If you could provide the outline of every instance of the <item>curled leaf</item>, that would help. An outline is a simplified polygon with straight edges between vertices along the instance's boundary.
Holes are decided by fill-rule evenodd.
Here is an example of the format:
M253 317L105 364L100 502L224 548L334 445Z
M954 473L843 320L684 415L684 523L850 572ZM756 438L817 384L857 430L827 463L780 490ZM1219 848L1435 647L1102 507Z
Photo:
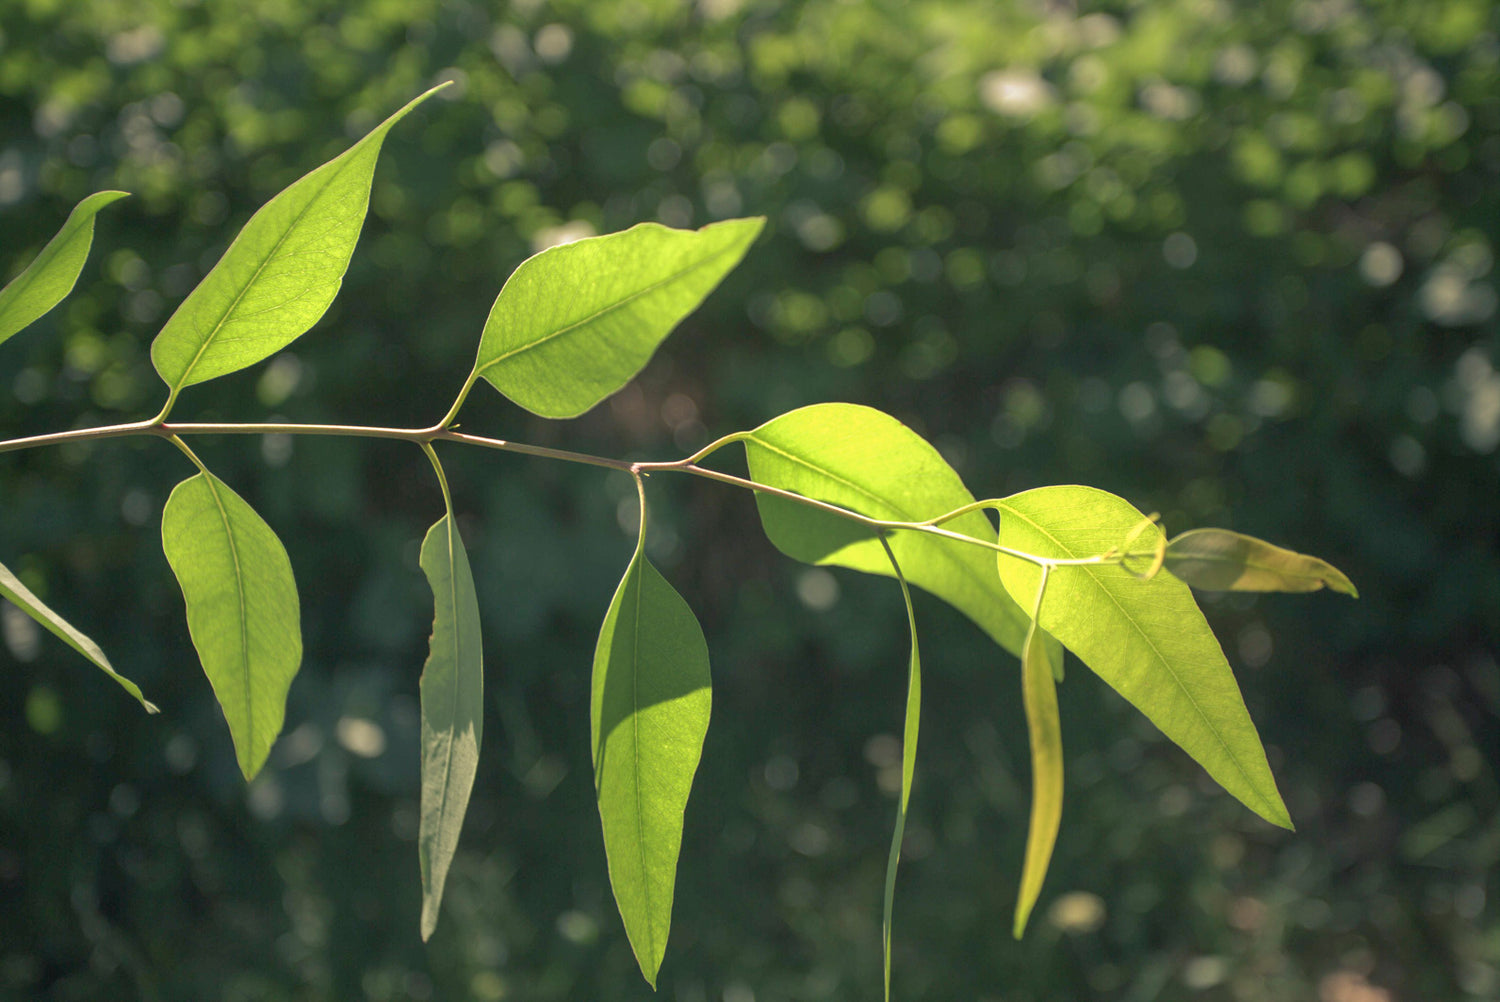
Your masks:
M1347 576L1326 561L1279 547L1254 537L1222 529L1207 528L1189 531L1174 538L1166 545L1165 565L1170 574L1198 589L1270 592L1310 592L1326 588L1358 598L1357 590Z
M1022 661L1023 699L1029 734L1033 779L1032 802L1022 876L1014 918L1013 936L1021 938L1044 881L1058 834L1063 801L1063 771L1062 742L1051 650L1046 633L1034 621L1026 639Z

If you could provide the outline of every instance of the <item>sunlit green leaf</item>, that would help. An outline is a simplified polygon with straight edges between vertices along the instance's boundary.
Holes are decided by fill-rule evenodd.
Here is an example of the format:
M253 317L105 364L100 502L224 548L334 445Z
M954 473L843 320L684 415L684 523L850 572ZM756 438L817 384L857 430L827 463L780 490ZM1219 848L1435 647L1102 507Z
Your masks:
M891 952L895 881L909 807L920 728L921 694L921 665L914 611L907 582L893 555L887 550L892 569L900 584L907 615L911 644L907 693L904 715L902 755L902 783L897 817L887 861L883 899L884 998L890 1002Z
M1040 623L1194 758L1229 792L1270 822L1290 829L1291 823L1267 763L1265 753L1224 654L1185 584L1165 574L1143 581L1117 565L1058 566L1052 571ZM1090 558L1114 548L1145 516L1122 499L1091 487L1065 486L1031 490L999 502L1001 544L1051 559ZM1018 601L1035 595L1041 570L1028 562L1014 559L1000 561L1000 576ZM1153 524L1141 538L1154 547L1161 531Z
M248 780L258 773L282 727L287 693L301 661L300 608L291 566L281 540L249 505L215 476L203 472L177 485L163 510L162 527L164 552L185 596L190 634L229 726L240 768Z
M62 227L37 256L16 278L0 290L0 344L4 342L49 311L71 292L85 264L91 245L96 214L105 206L129 194L121 191L103 191L88 196L75 206Z
M921 521L953 511L975 501L958 475L930 444L890 415L868 407L837 403L808 406L782 415L743 435L751 479L882 520ZM967 615L1001 646L1019 656L1028 618L996 576L993 550L915 532L903 531L892 534L890 544L908 581L940 597ZM875 574L891 575L891 564L874 533L856 524L786 499L757 493L758 507L767 536L785 554L806 563L837 565ZM995 529L983 512L975 511L943 524L945 529L994 543Z
M159 708L144 698L140 690L133 682L117 673L97 644L66 621L44 603L32 592L4 565L0 563L0 597L7 599L106 673L138 700L149 713L157 713Z
M569 418L583 413L623 386L640 371L673 328L703 300L744 255L764 224L760 217L716 222L696 231L671 229L655 223L643 223L624 231L551 248L523 262L510 277L494 303L483 333L474 371L519 405L546 418Z
M337 295L364 222L374 170L383 139L395 123L440 88L433 88L404 106L345 152L287 187L255 213L213 269L176 310L151 345L152 362L171 391L171 400L185 387L246 368L290 344L317 323Z
M596 788L611 884L628 937L644 976L654 989L669 933L684 812L708 726L711 702L711 682L707 646L702 631L686 602L650 564L639 544L606 613L595 654L592 679L591 726ZM640 541L645 542L645 518L643 509Z
M421 548L420 563L434 594L435 612L430 652L420 680L422 749L421 754L422 779L418 846L423 888L421 932L424 941L434 932L446 878L457 845L477 768L483 721L483 660L478 602L468 558L450 512L428 531Z
M1044 881L1059 829L1063 800L1063 772L1062 741L1053 667L1045 632L1033 622L1026 639L1022 659L1023 700L1029 733L1033 782L1031 810L1023 869L1012 932L1017 939L1021 938Z
M1253 537L1222 529L1205 528L1184 532L1166 544L1165 567L1174 576L1194 587L1206 590L1309 592L1327 588L1357 598L1357 589L1341 571L1321 559L1282 548Z

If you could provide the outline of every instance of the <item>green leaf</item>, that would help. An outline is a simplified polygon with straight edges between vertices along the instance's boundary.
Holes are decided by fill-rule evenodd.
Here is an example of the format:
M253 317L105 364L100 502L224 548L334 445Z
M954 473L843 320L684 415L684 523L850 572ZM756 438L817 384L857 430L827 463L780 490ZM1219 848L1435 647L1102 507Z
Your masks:
M882 520L922 521L975 502L958 475L930 444L891 416L866 406L834 403L804 407L771 420L743 436L751 479ZM890 545L909 582L928 591L962 611L1000 645L1019 656L1029 618L1007 592L996 575L993 550L923 533L903 531L892 534ZM801 562L842 566L869 573L891 575L891 564L873 531L842 518L775 496L757 493L756 500L766 534L780 551ZM943 524L945 529L993 544L996 530L983 512L973 511Z
M645 513L643 501L640 541L605 616L595 654L592 679L591 726L596 788L611 883L628 937L644 977L654 988L669 932L684 812L710 719L711 683L706 640L689 606L644 557Z
M1022 659L1023 700L1029 732L1033 785L1031 811L1022 875L1014 919L1013 934L1017 940L1021 938L1044 881L1058 834L1063 801L1063 772L1062 741L1053 666L1046 633L1033 622L1026 639ZM1012 559L1001 555L1000 560Z
M1165 567L1173 575L1193 587L1206 590L1309 592L1325 588L1358 598L1358 593L1351 581L1339 570L1321 559L1282 548L1253 537L1217 528L1205 528L1182 533L1166 544Z
M395 123L436 91L438 86L409 102L344 153L291 184L254 214L216 265L180 305L154 340L151 351L152 362L170 389L169 408L182 388L246 368L289 345L320 319L338 293L366 215L374 170L383 139Z
M72 210L60 231L53 237L26 269L0 291L0 345L48 312L72 291L85 263L91 246L96 214L105 206L129 194L121 191L102 191L86 197Z
M1282 827L1292 827L1260 742L1225 656L1186 585L1164 574L1143 581L1117 565L1058 566L1052 570L1040 623L1205 768L1216 781L1263 818ZM1030 490L999 502L1001 544L1054 560L1095 557L1117 546L1145 517L1122 499L1091 487L1065 486ZM1001 560L1000 575L1011 594L1019 599L1036 595L1040 568L1018 559ZM1153 524L1141 536L1154 547L1162 531Z
M421 547L420 564L434 593L435 611L430 651L420 682L422 733L419 852L423 889L421 933L425 942L435 929L446 877L457 846L477 768L483 721L483 662L479 609L469 561L450 512L429 529Z
M523 262L504 285L486 322L474 371L517 404L545 418L577 417L623 386L640 371L673 328L703 300L744 255L765 224L761 217L718 222L694 231L673 229L647 222L625 231L550 248Z
M907 582L889 546L885 548L893 572L900 584L907 614L911 646L903 731L902 756L902 784L897 817L888 857L883 896L883 915L884 999L889 1002L890 992L891 952L895 879L904 836L914 772L920 726L921 692L921 665L914 611Z
M222 481L205 471L180 483L170 495L162 515L163 550L185 596L190 634L228 723L240 767L247 780L257 775L282 727L288 690L300 664L302 649L299 603L290 563L282 543L257 513Z
M139 701L149 714L158 712L158 708L144 697L140 690L132 681L117 673L97 644L75 628L45 604L33 593L4 565L0 563L0 597L7 599L102 670Z

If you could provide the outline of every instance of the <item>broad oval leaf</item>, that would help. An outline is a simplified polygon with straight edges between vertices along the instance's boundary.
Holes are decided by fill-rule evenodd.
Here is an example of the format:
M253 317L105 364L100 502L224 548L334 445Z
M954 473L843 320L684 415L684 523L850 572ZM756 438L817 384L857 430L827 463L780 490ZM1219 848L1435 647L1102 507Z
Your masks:
M158 708L145 698L136 684L116 672L103 652L97 644L70 624L44 603L4 565L0 563L0 597L7 599L107 674L135 698L150 713L158 713Z
M1222 529L1204 528L1182 533L1166 544L1165 567L1170 573L1191 586L1199 589L1270 592L1310 592L1325 588L1358 598L1357 589L1341 571L1321 559L1282 548L1254 537Z
M959 476L932 446L895 418L869 407L831 402L805 407L778 417L743 435L752 480L884 520L919 521L944 514L975 502ZM892 533L889 542L907 580L958 608L1004 648L1019 656L1029 619L998 580L992 550L911 530ZM850 521L783 498L758 492L755 499L768 538L785 554L804 563L837 565L873 574L892 575L890 560L873 532ZM945 523L945 528L992 544L996 538L994 526L977 510Z
M75 206L59 231L24 270L0 291L0 344L4 342L49 311L71 292L85 264L91 245L96 214L105 206L129 195L121 191L103 191L88 196Z
M168 410L182 388L246 368L290 344L317 323L337 295L365 219L374 170L383 139L395 123L445 84L415 98L342 154L288 186L254 214L213 269L179 306L151 345L152 362L170 390Z
M1064 787L1061 729L1056 693L1055 670L1046 633L1033 622L1026 639L1022 657L1023 702L1028 726L1033 781L1031 809L1022 875L1014 919L1013 934L1017 940L1021 938L1044 881L1059 831Z
M644 977L654 989L669 933L684 813L711 714L711 681L706 640L689 606L647 560L639 545L605 615L594 658L592 679L591 726L596 789L611 884L627 934Z
M522 263L505 283L486 321L474 372L523 408L546 418L570 418L580 415L623 386L640 371L673 328L705 298L741 259L764 225L762 217L715 222L696 231L673 229L647 222L618 233L585 239L545 250Z
M434 622L429 654L420 681L421 713L421 787L418 849L423 889L421 935L425 942L435 929L446 878L457 845L477 769L483 722L483 660L479 608L470 565L461 539L449 513L432 526L421 545L420 563L434 594Z
M240 767L247 780L257 775L283 725L287 693L301 661L300 608L291 566L283 545L271 529L247 503L211 473L203 472L180 483L172 492L163 510L162 527L164 552L184 594L191 637L228 724Z
M1293 827L1271 774L1262 745L1225 656L1186 585L1164 574L1143 581L1117 565L1056 566L1051 573L1040 623L1205 768L1228 791L1272 824ZM1034 489L999 502L1001 544L1046 558L1073 559L1096 556L1116 547L1145 517L1126 501L1093 487L1065 486ZM1018 559L1001 559L999 576L1018 601L1036 595L1040 568ZM1140 538L1155 546L1161 530L1153 524Z

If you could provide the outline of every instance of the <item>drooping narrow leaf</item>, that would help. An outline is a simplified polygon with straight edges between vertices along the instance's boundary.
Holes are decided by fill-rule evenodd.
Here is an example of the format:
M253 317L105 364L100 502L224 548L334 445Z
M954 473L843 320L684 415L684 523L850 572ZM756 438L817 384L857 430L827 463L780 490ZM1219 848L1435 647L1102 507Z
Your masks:
M129 194L121 191L103 191L88 196L76 205L59 231L26 268L0 291L0 344L4 342L49 311L71 292L85 264L91 245L96 214L105 206Z
M276 195L252 216L220 260L176 310L151 345L152 362L170 389L169 408L182 388L246 368L292 343L322 317L338 292L365 218L374 171L382 142L393 125L443 85L416 97L341 155L315 169Z
M450 512L428 531L421 548L420 563L434 594L435 612L430 651L420 682L422 734L419 852L423 889L421 932L424 942L434 932L447 874L457 845L477 769L483 719L483 659L478 601L468 558Z
M1045 633L1033 622L1025 643L1022 660L1023 699L1029 734L1033 784L1031 809L1024 862L1014 920L1013 936L1020 940L1044 882L1059 830L1063 799L1063 773L1062 742L1054 672Z
M570 418L583 413L623 386L642 369L671 330L706 297L741 259L764 225L762 217L715 222L696 231L671 229L655 223L642 223L627 230L547 249L522 263L503 286L486 322L474 371L517 404L545 418Z
M0 597L7 599L106 673L141 703L149 713L158 713L158 708L144 697L140 690L132 681L117 673L97 644L70 624L45 604L32 592L4 565L0 563Z
M1166 544L1165 566L1170 573L1191 586L1206 590L1309 592L1327 588L1358 598L1357 590L1345 575L1326 561L1279 547L1254 537L1222 529L1204 528L1182 533Z
M902 755L902 784L896 822L888 857L883 896L883 918L884 998L889 1002L890 996L891 954L895 881L904 835L913 780L920 725L921 693L921 666L914 611L908 586L892 551L886 546L886 552L894 574L900 584L905 604L911 641L907 693L904 715Z
M1226 658L1186 585L1166 574L1143 581L1117 565L1058 566L1052 571L1040 623L1207 770L1224 788L1269 822L1289 829L1292 825L1267 763L1265 753ZM1045 557L1068 559L1092 557L1116 547L1145 517L1123 499L1091 487L1065 486L1030 490L999 502L1001 544ZM1021 600L1036 593L1040 571L1035 565L1014 558L1000 561L1000 575L1011 594ZM1140 537L1154 547L1161 530L1153 525Z
M743 435L751 479L883 520L918 521L933 518L974 502L959 476L932 446L895 418L866 406L834 403L808 406L782 415ZM908 581L952 604L982 628L996 642L1019 657L1028 618L997 577L992 549L904 530L891 536L890 545ZM757 504L766 534L781 552L806 563L839 565L869 573L891 575L891 566L877 537L855 524L786 499L757 493ZM985 514L975 511L943 524L945 529L993 543L997 534Z
M271 529L247 503L211 473L203 472L180 483L172 492L163 511L162 527L164 552L184 594L190 635L228 724L240 767L247 780L257 775L283 725L287 693L301 661L300 608L291 566L283 545Z
M706 640L689 606L643 555L646 521L643 495L641 532L636 549L606 614L593 661L591 726L596 788L611 885L630 942L643 975L654 989L668 937L685 808L708 726L711 703L711 682Z

